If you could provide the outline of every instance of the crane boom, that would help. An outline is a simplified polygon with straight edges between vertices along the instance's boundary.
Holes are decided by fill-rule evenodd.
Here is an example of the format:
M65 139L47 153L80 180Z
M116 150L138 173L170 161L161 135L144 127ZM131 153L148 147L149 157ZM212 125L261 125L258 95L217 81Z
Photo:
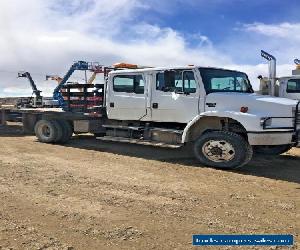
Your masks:
M39 97L37 98L41 97L41 92L43 91L38 90L36 85L29 72L19 72L18 75L19 78L23 78L21 77L27 78L30 84L33 91L33 94L37 97Z
M74 71L79 70L87 70L89 69L89 65L87 62L83 61L78 61L73 64L62 79L60 83L58 85L54 90L53 95L54 100L58 100L60 106L63 107L64 107L64 99L60 91L74 72Z

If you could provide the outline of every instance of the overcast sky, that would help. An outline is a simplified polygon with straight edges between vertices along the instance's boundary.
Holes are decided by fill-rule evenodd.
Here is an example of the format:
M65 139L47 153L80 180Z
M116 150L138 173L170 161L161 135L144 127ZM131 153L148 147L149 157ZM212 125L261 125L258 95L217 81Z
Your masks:
M26 79L16 79L18 70L25 70L31 72L38 85L46 95L50 95L56 83L49 81L45 82L45 75L50 74L64 75L70 65L77 60L95 61L107 65L117 62L127 62L153 66L182 65L193 64L207 66L215 66L241 70L247 73L250 77L254 86L258 85L256 75L267 73L267 67L264 60L260 56L260 49L268 50L278 58L278 75L290 75L293 68L293 59L298 56L300 40L300 2L296 0L283 1L279 0L172 0L51 0L0 0L0 96L24 96L32 94ZM81 76L76 76L79 81Z

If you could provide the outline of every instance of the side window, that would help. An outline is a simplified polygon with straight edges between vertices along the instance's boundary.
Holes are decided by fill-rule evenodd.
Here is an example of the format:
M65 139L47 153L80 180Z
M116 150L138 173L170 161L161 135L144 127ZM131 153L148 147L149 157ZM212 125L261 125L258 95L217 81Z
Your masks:
M181 92L183 92L183 84L182 75L182 71L176 71L175 73L174 86L173 91L175 90Z
M158 74L157 72L156 79L156 89L162 91L164 91L165 87L164 72L159 72Z
M142 75L138 75L134 77L134 92L138 94L144 94L144 88L145 86L144 81Z
M143 94L144 92L144 81L142 75L118 75L120 76L115 76L113 80L113 90L116 92L125 92L130 93Z
M125 76L122 75L114 77L113 84L113 88L115 92L129 92L129 93L134 91L134 76Z
M182 71L173 71L169 70L171 71L160 72L157 74L156 81L156 89L161 91L168 92L179 91L183 91L182 75Z
M180 92L195 93L196 91L196 83L193 72L192 71L174 70L175 71L170 70L170 71L161 72L157 73L156 78L156 89L162 91L167 92L171 92L175 91Z
M296 90L297 90L297 82L292 80L289 80L287 84L287 92L290 92L288 91L292 92ZM300 87L300 84L299 85Z
M191 71L185 71L183 74L184 90L185 92L190 93L195 93L196 91L196 81L194 75L195 74Z

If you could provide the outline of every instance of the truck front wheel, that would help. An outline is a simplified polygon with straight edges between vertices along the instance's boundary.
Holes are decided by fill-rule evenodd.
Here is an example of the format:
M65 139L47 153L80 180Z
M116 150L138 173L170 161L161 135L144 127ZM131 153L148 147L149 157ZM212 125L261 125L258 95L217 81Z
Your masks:
M252 148L246 140L241 136L237 134L231 132L223 131L215 131L211 132L208 132L199 137L196 141L194 145L194 153L197 159L203 164L207 166L218 168L227 169L235 169L241 167L246 164L251 160L253 152Z

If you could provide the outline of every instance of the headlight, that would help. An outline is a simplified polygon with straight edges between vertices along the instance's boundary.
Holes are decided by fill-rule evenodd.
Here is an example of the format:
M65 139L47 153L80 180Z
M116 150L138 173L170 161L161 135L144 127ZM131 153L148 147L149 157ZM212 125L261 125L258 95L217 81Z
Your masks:
M260 125L263 127L270 127L272 123L272 118L266 117L264 117L260 119Z

